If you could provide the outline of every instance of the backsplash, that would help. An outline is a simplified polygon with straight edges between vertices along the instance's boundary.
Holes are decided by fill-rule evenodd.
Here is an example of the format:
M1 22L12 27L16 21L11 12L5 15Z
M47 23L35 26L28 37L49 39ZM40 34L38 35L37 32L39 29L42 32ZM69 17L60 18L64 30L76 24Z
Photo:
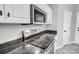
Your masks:
M9 24L0 24L0 44L10 41L14 40L18 38L22 37L22 33L21 35L22 31L29 31L30 30L29 36L30 35L33 33L39 32L45 30L46 30L46 25L24 25L23 27L23 25ZM26 33L26 37L27 35L29 33ZM37 31L37 29L38 29L38 30Z

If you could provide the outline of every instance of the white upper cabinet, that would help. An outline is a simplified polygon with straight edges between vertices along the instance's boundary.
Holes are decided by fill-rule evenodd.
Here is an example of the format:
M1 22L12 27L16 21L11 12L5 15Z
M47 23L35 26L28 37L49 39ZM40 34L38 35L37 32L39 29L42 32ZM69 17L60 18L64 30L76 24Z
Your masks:
M52 9L46 4L34 4L42 10L46 12L46 22L43 24L52 24Z
M4 5L2 4L0 4L0 23L4 23L5 22L4 17L5 17L4 14Z
M32 16L35 16L36 15L35 19L33 18L33 20L31 19L32 17L30 16L30 13L33 13L31 11L32 8L30 9L30 4L0 4L0 23L15 23L15 24L18 23L19 24L20 23L20 24L30 24L31 22L36 21L37 23L36 24L39 23L39 24L51 24L52 21L52 9L47 4L34 4L36 7L37 8L36 12L33 12L37 14L31 14ZM42 12L41 14L40 12ZM39 10L38 10L39 9ZM37 10L38 10L38 11ZM31 20L30 19L31 19ZM35 22L34 23L35 23Z
M6 4L5 7L5 13L6 23L28 23L26 24L30 23L30 5L28 4Z

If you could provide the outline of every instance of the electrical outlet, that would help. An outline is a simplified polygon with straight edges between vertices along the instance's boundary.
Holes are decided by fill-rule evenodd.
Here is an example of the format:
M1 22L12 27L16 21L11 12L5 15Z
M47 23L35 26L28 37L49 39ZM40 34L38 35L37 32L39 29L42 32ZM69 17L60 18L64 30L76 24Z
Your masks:
M26 36L30 34L30 30L26 30L25 32L24 30L24 35Z

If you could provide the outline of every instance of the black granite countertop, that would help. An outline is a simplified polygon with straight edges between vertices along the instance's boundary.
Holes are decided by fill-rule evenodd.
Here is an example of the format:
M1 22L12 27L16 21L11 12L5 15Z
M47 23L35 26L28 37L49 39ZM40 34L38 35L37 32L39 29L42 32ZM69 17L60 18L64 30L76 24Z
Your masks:
M0 54L5 54L14 49L23 45L23 43L22 38L21 38L8 42L1 44L0 45ZM26 37L26 42L28 42L34 40L36 38L38 38L43 35L47 33L55 35L57 34L57 31L49 30L44 30L46 31L42 31L33 35Z

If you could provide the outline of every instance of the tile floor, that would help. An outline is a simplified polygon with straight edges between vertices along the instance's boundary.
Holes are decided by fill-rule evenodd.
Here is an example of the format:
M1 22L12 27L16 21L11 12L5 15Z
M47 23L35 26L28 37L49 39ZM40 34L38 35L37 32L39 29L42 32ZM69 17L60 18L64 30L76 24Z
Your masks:
M57 50L55 54L79 54L79 44L68 44L70 45L65 45L65 46Z

